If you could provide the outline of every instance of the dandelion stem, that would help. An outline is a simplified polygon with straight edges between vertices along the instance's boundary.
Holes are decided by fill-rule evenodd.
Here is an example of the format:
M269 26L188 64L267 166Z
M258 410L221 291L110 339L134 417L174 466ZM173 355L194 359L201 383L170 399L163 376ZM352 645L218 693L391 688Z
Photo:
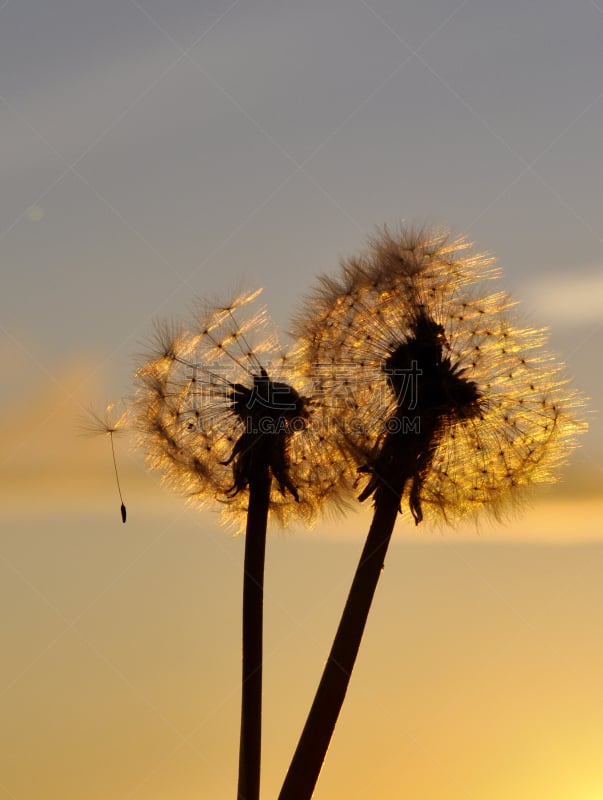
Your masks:
M402 489L383 485L377 496L374 515L332 647L325 668L303 731L279 796L279 800L309 800L313 793L345 697L371 605L399 510Z
M244 566L243 607L243 645L241 736L240 740L238 800L258 800L260 783L261 745L263 601L265 546L271 482L268 466L258 471L249 481L249 501L246 530Z

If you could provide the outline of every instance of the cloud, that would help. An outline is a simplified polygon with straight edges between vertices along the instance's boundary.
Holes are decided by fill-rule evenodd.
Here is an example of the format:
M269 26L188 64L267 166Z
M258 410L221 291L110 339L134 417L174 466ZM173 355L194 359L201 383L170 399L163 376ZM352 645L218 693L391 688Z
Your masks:
M40 379L36 372L28 371L18 350L5 345L0 352L8 364L21 362L21 372L11 400L0 407L0 439L3 444L0 460L0 525L3 517L47 518L51 515L87 515L92 519L100 513L110 515L119 528L119 501L108 439L81 436L81 421L86 409L95 404L100 412L106 399L107 376L89 371L95 357L54 365L51 378ZM427 542L456 541L516 541L569 542L601 539L599 520L603 514L603 500L598 473L582 473L569 467L564 471L563 482L554 489L535 488L531 497L532 503L500 525L482 517L479 524L469 521L454 529L432 527L428 524L417 527L401 517L396 536L405 541ZM184 498L160 486L159 476L145 469L141 453L133 450L133 442L125 435L116 442L120 476L130 520L182 520L184 515L206 526L221 526L215 513L185 504ZM326 515L313 531L294 526L295 535L313 540L318 536L339 541L350 539L362 541L370 524L371 510L358 503L356 512L343 518Z
M551 277L543 276L537 281L530 282L522 289L522 299L544 320L573 325L590 324L603 321L603 270L599 267L596 272L592 271Z
M0 351L9 361L20 356L21 367L28 366L30 374L28 381L21 374L11 397L0 405L0 438L3 444L0 456L0 500L4 512L14 507L23 510L23 498L27 500L26 509L44 508L50 499L53 506L72 507L78 499L85 503L100 496L114 500L116 493L109 443L102 437L87 437L82 435L82 424L88 408L104 396L103 385L107 382L102 374L90 372L90 359L54 365L46 372L36 368L36 363L23 364L23 353L6 345ZM127 441L120 451L122 474L137 474L141 468L140 461L132 458Z

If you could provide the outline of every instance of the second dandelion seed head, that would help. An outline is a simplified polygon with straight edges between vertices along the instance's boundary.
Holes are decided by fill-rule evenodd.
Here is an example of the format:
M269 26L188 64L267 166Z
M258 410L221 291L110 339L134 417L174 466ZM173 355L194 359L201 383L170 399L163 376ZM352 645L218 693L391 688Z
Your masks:
M561 366L543 350L544 333L524 325L510 309L514 304L504 293L489 291L487 282L498 275L489 257L472 252L467 242L437 231L401 230L395 234L382 229L360 256L344 261L339 279L325 278L298 319L297 332L302 339L307 369L314 375L320 401L330 416L331 426L359 465L362 500L388 492L400 493L418 524L425 514L451 521L482 508L496 513L530 484L551 480L583 427L577 415L583 399L569 388Z

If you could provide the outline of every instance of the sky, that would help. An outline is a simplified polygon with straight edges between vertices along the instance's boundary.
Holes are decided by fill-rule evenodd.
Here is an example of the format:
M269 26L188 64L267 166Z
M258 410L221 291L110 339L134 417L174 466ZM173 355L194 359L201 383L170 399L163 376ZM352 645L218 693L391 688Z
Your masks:
M335 271L339 260L361 250L377 225L443 224L496 256L503 282L532 324L549 326L551 347L566 363L575 383L588 397L588 429L557 487L535 491L529 506L502 524L482 523L449 532L399 521L342 715L315 795L317 799L418 796L430 800L529 798L603 800L602 585L602 378L598 367L603 341L603 252L601 131L603 127L603 4L478 0L270 2L163 0L8 0L0 5L0 275L0 353L4 366L0 407L0 583L4 658L0 671L0 798L220 800L235 795L238 740L242 537L233 537L212 513L190 508L160 485L128 442L117 442L129 519L122 527L107 441L79 437L81 414L130 394L134 366L156 319L185 317L194 299L225 298L238 288L264 287L262 297L286 343L291 319L318 274ZM312 530L270 531L267 556L265 703L263 796L277 796L332 638L369 519L366 509L343 519L325 519Z

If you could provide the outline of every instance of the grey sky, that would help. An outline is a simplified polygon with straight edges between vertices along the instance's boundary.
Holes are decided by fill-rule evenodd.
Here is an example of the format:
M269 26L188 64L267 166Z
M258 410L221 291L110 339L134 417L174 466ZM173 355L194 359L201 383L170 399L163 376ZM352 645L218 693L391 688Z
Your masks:
M130 359L157 313L181 315L192 297L227 293L239 283L266 286L264 298L281 328L316 273L335 269L339 257L357 251L376 224L409 221L447 223L457 232L468 232L480 248L494 251L505 270L505 285L520 296L524 283L531 317L552 326L554 346L570 361L578 382L594 397L600 390L591 357L600 344L603 306L590 299L583 314L577 283L601 295L602 253L603 8L595 2L429 2L402 4L390 0L311 2L229 2L9 0L0 11L0 102L2 195L0 199L1 318L5 349L24 344L34 359L47 363L90 354L110 361L111 389L126 391Z

